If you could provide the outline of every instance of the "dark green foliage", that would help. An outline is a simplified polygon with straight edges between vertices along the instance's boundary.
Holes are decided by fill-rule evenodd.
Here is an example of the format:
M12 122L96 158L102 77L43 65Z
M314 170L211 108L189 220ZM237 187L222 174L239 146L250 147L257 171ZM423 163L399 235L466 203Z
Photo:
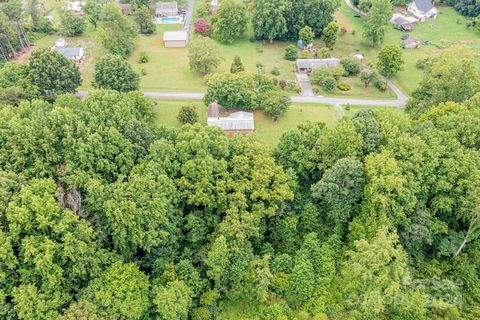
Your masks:
M297 49L294 45L290 45L286 47L284 56L286 60L293 61L295 61L297 58L297 53L298 55Z
M227 44L231 44L241 36L243 35L246 30L248 22L247 10L243 3L236 2L232 0L226 0L221 2L213 26L213 35L216 40Z
M345 70L344 75L348 77L349 76L356 75L360 73L361 69L361 65L358 59L352 58L342 58L340 62L344 69Z
M309 121L283 134L274 151L259 142L254 134L228 137L220 128L195 124L172 128L156 127L152 103L139 92L96 91L81 99L70 94L58 95L53 103L34 99L0 107L0 318L8 320L25 319L93 320L102 319L285 319L478 319L480 299L480 210L480 95L468 93L477 79L458 78L469 82L451 82L446 94L427 85L449 80L445 73L460 76L467 71L441 54L431 59L448 62L432 67L421 88L430 88L431 98L443 101L459 91L456 101L427 105L413 118L407 113L386 108L364 109L332 125ZM267 74L238 72L209 76L206 103L217 99L232 109L244 106L278 116L290 103ZM0 88L11 91L36 88L29 79L29 66L8 64L0 72ZM362 81L374 81L378 76L375 71L363 70ZM469 52L454 51L457 59L469 65ZM327 69L318 73L334 80L339 71Z
M115 90L121 92L126 92L138 90L139 86L139 77L132 68L130 64L126 60L119 56L110 54L106 54L99 59L95 65L94 80L92 84L95 88Z
M39 89L40 93L47 99L52 99L60 94L67 93L74 93L76 89L82 82L78 67L74 63L58 53L47 49L37 49L33 51L28 63L28 77L30 82Z
M85 30L86 25L83 17L75 15L72 10L62 10L60 17L60 32L65 35L70 37L82 35Z
M195 106L191 105L186 105L188 106L183 106L180 110L177 116L178 121L183 124L193 124L197 122L198 120L198 115Z
M142 5L142 6L136 9L134 15L135 13L135 19L138 25L140 33L149 35L155 33L156 27L155 23L152 21L152 17L154 14L152 10L146 5Z

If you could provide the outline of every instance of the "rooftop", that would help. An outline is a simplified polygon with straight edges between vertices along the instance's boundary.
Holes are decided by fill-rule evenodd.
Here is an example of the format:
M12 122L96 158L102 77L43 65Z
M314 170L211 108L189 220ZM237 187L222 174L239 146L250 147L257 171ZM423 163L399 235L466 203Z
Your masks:
M156 6L157 9L177 9L177 2L173 1L174 2L158 2Z
M187 41L187 31L165 31L163 35L163 40L166 41Z
M414 0L416 7L421 11L425 13L429 12L430 10L434 8L434 6L431 0Z
M54 47L54 49L52 49L65 57L69 59L75 60L79 60L83 58L84 53L84 49L80 47Z
M208 117L207 122L209 126L214 126L219 127L226 131L235 131L250 130L254 130L254 114L250 112L238 111L240 112L235 112L226 117Z
M297 59L296 62L297 68L302 69L311 69L323 67L330 67L334 68L338 66L340 61L339 59L333 58L328 58L326 59Z

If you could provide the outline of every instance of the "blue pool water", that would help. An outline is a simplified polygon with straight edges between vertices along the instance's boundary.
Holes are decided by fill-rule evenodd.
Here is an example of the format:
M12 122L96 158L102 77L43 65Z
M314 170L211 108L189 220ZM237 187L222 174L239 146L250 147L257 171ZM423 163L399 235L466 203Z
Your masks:
M166 22L180 22L180 18L178 17L163 17L165 18L161 18L160 21L165 23Z

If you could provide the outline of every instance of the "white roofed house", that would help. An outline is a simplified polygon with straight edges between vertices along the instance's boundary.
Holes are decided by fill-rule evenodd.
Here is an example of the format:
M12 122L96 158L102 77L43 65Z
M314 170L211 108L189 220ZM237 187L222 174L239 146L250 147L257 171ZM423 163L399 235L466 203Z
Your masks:
M436 18L438 13L438 11L435 7L432 1L433 0L413 0L409 5L408 3L407 10L410 12L417 18L422 21L428 18Z
M328 58L326 59L297 59L296 62L296 66L297 72L302 73L308 73L314 70L322 67L326 67L335 68L339 66L340 62L340 60L335 58Z
M218 127L224 130L228 136L232 136L236 134L245 134L254 132L254 114L251 112L239 111L230 113L224 116L220 116L221 108L223 111L223 108L215 102L209 104L207 114L207 122L208 126L213 126Z
M173 1L174 2L158 2L156 6L156 17L161 17L176 16L179 14L177 2Z
M165 31L163 35L163 40L165 49L166 48L170 48L187 47L188 35L187 31Z
M84 49L80 47L55 47L52 49L65 57L70 60L80 65L83 61L84 55Z

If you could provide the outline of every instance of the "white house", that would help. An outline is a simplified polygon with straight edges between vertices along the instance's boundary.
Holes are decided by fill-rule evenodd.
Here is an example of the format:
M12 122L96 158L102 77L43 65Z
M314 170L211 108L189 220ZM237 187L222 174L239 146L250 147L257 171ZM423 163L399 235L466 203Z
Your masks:
M163 36L164 48L187 47L188 35L187 31L165 31Z
M422 21L428 18L436 18L438 11L435 7L431 0L414 0L407 6L407 10L412 13L415 17Z
M238 111L239 112L234 112L225 117L208 117L207 122L208 126L214 126L219 127L226 131L228 135L238 133L250 133L254 131L254 114L250 112Z
M328 58L324 59L297 59L296 62L296 66L297 72L302 73L309 73L314 70L323 67L335 68L339 66L340 62L340 60L335 58Z

